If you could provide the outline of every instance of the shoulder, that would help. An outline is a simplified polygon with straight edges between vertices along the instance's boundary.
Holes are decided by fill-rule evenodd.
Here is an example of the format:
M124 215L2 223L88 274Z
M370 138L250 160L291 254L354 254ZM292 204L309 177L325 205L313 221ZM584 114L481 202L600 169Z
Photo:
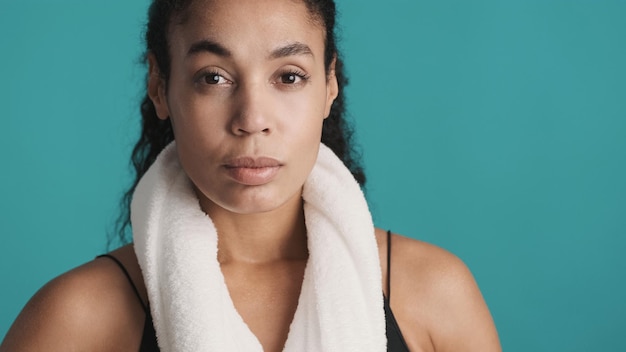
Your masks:
M138 351L145 314L128 280L116 263L109 259L101 258L87 263L55 278L39 290L26 305L7 334L1 346L0 351L46 350L51 351L87 350L94 351L117 350L122 351L132 346ZM113 253L126 265L129 260L128 256L133 247L127 246ZM130 271L135 270L130 263Z
M443 249L433 245L396 234L391 235L391 307L406 340L412 350L459 351L500 351L497 333L490 314L478 287L469 269L458 257ZM377 229L376 234L381 258L381 262L386 284L387 264L387 231ZM431 341L426 347L424 341Z

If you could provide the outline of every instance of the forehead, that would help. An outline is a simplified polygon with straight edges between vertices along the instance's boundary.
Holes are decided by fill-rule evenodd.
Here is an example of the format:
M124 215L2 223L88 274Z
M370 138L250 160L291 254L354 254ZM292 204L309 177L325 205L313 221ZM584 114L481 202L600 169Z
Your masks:
M316 55L322 55L324 49L325 31L321 21L311 14L303 1L295 0L196 0L181 14L177 18L173 18L169 33L169 41L173 56L185 52L194 42L207 39L218 42L234 52L249 52L255 50L269 50L284 43L295 42L306 43Z

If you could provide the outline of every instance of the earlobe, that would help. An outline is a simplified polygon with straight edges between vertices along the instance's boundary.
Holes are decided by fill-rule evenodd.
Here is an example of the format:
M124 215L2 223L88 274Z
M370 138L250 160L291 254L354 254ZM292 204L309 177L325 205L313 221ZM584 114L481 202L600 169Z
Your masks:
M339 90L338 83L335 70L336 64L336 56L331 63L327 79L327 92L325 112L325 118L327 118L330 114L333 102L337 98Z
M156 113L159 119L166 120L170 115L166 97L165 80L161 74L157 61L153 54L149 52L148 57L149 69L148 86L147 93L154 105Z

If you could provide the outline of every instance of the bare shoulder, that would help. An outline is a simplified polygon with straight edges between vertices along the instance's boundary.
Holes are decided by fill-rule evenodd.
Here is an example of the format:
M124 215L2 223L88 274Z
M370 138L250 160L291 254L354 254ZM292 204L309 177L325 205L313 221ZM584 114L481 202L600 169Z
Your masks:
M0 351L33 351L37 350L56 351L111 351L138 350L145 316L141 305L125 275L115 262L106 258L96 259L59 276L48 283L37 292L26 305L10 329L0 347ZM129 272L136 269L132 267L132 257L127 257L133 248L128 246L112 253L126 265L130 265Z
M433 245L393 233L390 239L391 247L391 266L390 275L391 292L386 292L390 300L392 309L405 339L412 351L501 351L496 330L488 308L470 271L460 259L448 251ZM377 229L376 235L381 257L381 265L385 277L383 283L387 282L387 256L388 244L386 231Z

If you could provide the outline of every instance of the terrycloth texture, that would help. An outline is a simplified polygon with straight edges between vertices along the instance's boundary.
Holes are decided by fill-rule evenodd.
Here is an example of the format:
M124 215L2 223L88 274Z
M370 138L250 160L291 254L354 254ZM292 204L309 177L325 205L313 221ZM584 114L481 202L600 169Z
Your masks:
M136 252L145 280L159 345L162 351L222 351L261 352L262 347L236 310L230 296L217 259L218 234L210 218L202 211L190 181L178 162L175 143L171 143L161 154L137 186L131 206L132 225ZM385 325L380 267L372 220L361 190L344 164L325 146L321 144L317 162L303 188L304 208L308 239L309 256L297 309L290 330L284 351L310 352L353 351L386 351Z

